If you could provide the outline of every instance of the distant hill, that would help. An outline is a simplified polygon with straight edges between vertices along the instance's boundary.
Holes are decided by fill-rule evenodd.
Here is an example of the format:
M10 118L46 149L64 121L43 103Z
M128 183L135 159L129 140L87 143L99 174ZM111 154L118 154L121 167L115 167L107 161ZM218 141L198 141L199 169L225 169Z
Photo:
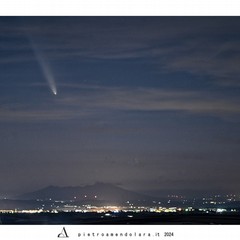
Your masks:
M111 184L101 183L97 183L93 185L89 185L81 187L64 187L50 186L34 192L27 193L17 197L17 199L30 200L36 199L45 200L60 200L69 201L71 200L76 201L84 201L88 200L105 202L118 203L129 201L152 201L153 199L152 197L142 194L120 188Z

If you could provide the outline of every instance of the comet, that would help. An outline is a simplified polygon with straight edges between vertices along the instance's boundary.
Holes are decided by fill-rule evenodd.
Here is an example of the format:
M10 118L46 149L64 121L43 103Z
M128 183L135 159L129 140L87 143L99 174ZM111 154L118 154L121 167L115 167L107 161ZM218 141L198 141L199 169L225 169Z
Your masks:
M44 55L42 51L35 43L32 38L30 38L30 42L35 55L38 63L39 63L39 65L48 84L52 93L55 95L57 95L57 90L56 83L54 77L54 76L51 70L50 65Z

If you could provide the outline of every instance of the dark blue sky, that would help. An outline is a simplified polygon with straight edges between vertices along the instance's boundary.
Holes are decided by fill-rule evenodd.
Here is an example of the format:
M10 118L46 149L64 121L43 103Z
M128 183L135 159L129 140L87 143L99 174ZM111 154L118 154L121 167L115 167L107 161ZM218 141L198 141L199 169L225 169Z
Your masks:
M240 17L0 17L0 177L0 193L19 193L37 189L48 185L75 186L103 182L113 183L132 190L213 191L240 192L239 158L240 154L240 31ZM52 91L53 85L57 86L57 96Z

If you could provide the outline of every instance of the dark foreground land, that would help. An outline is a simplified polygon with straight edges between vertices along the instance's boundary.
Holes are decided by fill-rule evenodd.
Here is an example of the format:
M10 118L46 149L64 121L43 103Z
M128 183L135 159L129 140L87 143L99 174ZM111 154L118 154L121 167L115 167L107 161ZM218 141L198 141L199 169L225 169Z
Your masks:
M192 213L186 214L172 213L168 214L150 213L149 212L143 213L111 213L107 214L95 213L85 213L63 212L61 213L42 213L34 214L16 213L0 214L0 224L19 224L17 225L26 224L99 224L140 224L138 225L144 224L175 225L184 224L189 225L193 224L196 225L221 224L225 225L230 224L240 224L240 214L212 214Z

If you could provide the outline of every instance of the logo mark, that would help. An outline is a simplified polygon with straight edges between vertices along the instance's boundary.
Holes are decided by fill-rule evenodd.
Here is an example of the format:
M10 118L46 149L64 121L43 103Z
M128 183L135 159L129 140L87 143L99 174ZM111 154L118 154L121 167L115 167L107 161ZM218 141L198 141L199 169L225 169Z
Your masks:
M65 228L64 226L61 232L61 233L58 234L58 238L68 238L69 237Z

